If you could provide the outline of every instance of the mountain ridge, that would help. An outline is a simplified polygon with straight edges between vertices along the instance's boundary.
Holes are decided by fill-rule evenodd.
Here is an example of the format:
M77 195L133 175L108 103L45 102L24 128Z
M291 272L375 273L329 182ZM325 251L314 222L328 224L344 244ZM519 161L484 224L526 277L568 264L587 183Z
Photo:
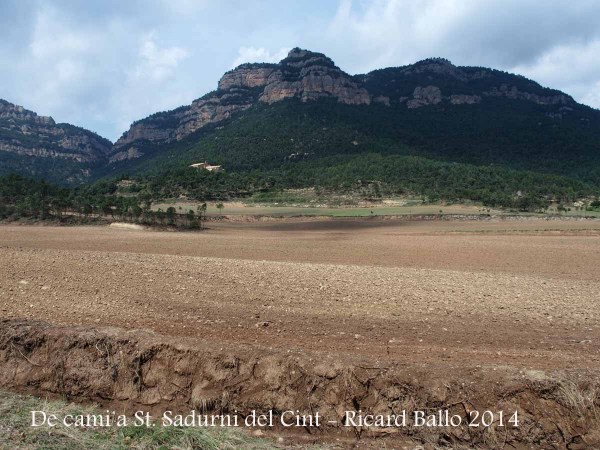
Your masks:
M41 116L34 112L0 98L0 125L5 130L13 130L18 131L25 135L29 133L45 134L49 138L53 136L60 140L56 141L58 148L52 156L74 159L79 162L90 161L97 161L103 155L107 155L111 152L112 143L107 139L87 129L66 123L56 123L51 116ZM40 156L37 149L31 148L31 155ZM23 152L27 155L27 146L23 144ZM15 142L14 146L19 146L20 142ZM6 145L6 139L0 145Z
M106 163L112 150L112 142L89 130L66 123L56 123L52 117L41 115L0 98L0 175L11 171L22 172L30 166L33 176L37 172L55 181L81 182L88 178L89 172L93 166ZM50 176L53 171L56 177Z
M245 63L225 73L219 81L217 89L193 101L191 105L156 114L137 121L114 143L119 160L141 157L142 152L133 143L141 141L164 143L180 140L209 124L221 122L259 102L270 104L290 98L298 98L303 101L333 98L341 103L355 105L368 105L374 103L381 103L387 106L403 104L412 109L438 104L447 101L455 105L480 103L487 98L497 97L529 101L541 105L557 106L562 109L555 112L555 117L565 114L571 108L582 107L572 97L560 91L544 87L524 77L482 67L454 66L449 60L442 58L429 58L410 65L377 69L366 74L350 75L340 69L330 58L321 53L295 48L279 63ZM418 80L424 72L429 80ZM450 76L455 82L439 79ZM486 81L486 79L498 79L497 83Z
M169 111L158 112L134 122L114 144L88 131L54 121L22 108L24 116L40 129L41 142L48 145L37 151L0 151L0 173L7 169L40 177L51 175L61 181L75 184L103 177L171 167L184 167L195 162L209 160L233 171L269 170L306 159L328 158L334 155L352 155L372 153L423 157L436 160L479 165L500 165L508 168L569 176L596 184L600 171L600 111L580 104L563 92L543 86L522 76L484 67L456 66L445 58L428 58L408 65L378 69L365 74L350 75L335 65L332 59L321 53L295 48L279 63L246 63L224 73L214 90L185 105ZM43 132L44 127L54 127L69 135L71 141L48 141ZM12 129L0 126L0 145L7 142L7 131L20 134L23 141L28 135L11 124ZM254 124L251 129L244 122Z

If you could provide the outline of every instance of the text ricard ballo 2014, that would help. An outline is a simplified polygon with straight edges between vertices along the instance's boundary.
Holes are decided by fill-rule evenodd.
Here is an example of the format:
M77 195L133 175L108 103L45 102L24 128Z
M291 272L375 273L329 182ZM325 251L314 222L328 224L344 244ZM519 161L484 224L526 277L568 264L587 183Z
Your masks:
M401 427L488 427L494 424L498 427L519 427L518 411L507 412L487 410L481 411L473 410L464 415L450 413L448 409L441 409L434 412L427 410L400 411L396 414L371 414L360 411L345 411L341 419L327 419L318 412L306 415L298 410L276 411L260 411L253 410L243 415L235 412L228 414L202 414L194 410L184 414L177 414L172 411L166 411L156 417L145 411L137 411L132 415L119 414L109 410L102 414L69 414L61 415L39 410L31 411L31 427L113 427L133 426L138 427L232 427L267 428L290 427L315 428L331 426L357 428L378 427L382 428Z

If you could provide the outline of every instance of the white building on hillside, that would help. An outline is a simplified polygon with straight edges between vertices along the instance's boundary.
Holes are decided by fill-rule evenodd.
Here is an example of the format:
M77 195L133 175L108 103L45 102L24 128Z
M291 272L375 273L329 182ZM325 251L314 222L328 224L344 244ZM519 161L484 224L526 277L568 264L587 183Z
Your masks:
M212 172L219 172L223 171L223 169L221 165L212 165L205 161L206 162L200 163L195 163L190 165L189 167L200 169L203 169Z

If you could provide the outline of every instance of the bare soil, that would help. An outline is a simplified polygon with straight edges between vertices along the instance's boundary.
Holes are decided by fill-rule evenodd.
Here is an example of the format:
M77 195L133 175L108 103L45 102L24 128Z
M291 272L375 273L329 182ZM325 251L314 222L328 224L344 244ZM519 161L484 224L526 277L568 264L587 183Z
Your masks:
M414 222L387 220L325 220L210 224L210 230L196 233L159 232L100 227L0 227L0 318L8 319L0 325L0 385L42 392L65 393L74 397L159 407L167 405L190 406L200 396L215 404L227 384L228 405L247 409L252 405L262 407L320 408L331 416L358 406L388 412L395 402L413 399L414 407L452 406L464 412L471 407L510 407L522 409L528 427L504 432L503 442L518 448L597 448L600 444L600 428L596 408L600 408L600 345L600 221L552 221ZM462 429L410 432L415 442L500 448L502 435L471 434ZM168 389L160 383L177 373L177 362L186 360L179 389ZM57 360L70 375L57 377ZM265 372L258 375L251 368L262 362ZM386 437L387 448L394 448L397 437ZM118 348L125 357L115 363ZM109 342L107 349L90 343ZM374 429L360 437L376 435Z

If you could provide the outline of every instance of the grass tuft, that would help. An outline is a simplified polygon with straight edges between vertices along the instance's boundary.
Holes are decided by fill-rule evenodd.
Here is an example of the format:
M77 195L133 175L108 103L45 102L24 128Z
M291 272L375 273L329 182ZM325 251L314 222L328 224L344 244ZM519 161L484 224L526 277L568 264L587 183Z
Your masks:
M52 428L47 426L30 427L32 410L45 411L62 417L67 414L97 414L101 411L61 401L49 401L30 396L16 394L0 391L0 449L21 449L34 450L41 449L76 450L123 450L127 449L144 450L233 450L237 449L268 450L280 448L270 441L249 436L240 430L228 428L164 427L158 426L154 428L129 426L119 427L86 428L57 426Z

